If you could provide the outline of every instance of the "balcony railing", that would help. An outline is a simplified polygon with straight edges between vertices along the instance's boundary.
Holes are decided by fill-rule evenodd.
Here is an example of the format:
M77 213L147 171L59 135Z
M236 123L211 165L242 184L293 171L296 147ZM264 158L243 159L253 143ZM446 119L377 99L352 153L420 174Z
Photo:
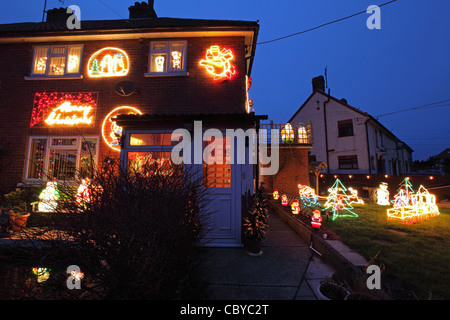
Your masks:
M273 143L278 143L281 145L290 145L309 144L313 144L312 124L275 124L271 122L269 123L260 123L260 129L259 138L260 144L272 144L272 132L277 138L277 142L273 141Z

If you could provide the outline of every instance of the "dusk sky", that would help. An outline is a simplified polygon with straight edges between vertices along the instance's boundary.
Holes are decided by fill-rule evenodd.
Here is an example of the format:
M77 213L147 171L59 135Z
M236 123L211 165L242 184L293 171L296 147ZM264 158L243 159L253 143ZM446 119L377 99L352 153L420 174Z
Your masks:
M328 71L328 87L336 98L346 98L349 104L372 115L414 150L413 160L424 160L450 147L450 33L450 0L399 0L381 7L381 29L368 30L366 22L370 15L366 13L305 33L278 41L258 45L252 74L253 85L249 93L254 102L256 114L265 114L276 123L285 123L312 93L311 78L323 74L326 66ZM155 11L159 17L260 21L259 43L306 30L366 10L369 5L382 5L390 0L281 0L277 1L261 0L155 0ZM81 20L128 19L128 9L135 1L123 0L47 0L47 9L77 5L81 8ZM44 0L2 0L0 23L41 22ZM420 106L426 108L398 112Z

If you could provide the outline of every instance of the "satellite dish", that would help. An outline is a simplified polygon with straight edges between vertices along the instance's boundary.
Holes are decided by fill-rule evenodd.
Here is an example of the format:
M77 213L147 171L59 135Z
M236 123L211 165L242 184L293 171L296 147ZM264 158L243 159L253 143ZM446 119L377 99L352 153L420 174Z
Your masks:
M134 82L132 81L121 81L115 85L115 91L118 95L125 96L129 96L136 92L136 86Z

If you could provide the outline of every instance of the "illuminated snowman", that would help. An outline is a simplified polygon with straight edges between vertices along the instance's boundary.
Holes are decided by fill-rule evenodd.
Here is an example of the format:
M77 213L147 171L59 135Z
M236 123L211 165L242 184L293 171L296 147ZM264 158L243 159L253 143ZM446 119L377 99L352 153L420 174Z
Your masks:
M390 205L389 200L389 191L387 190L388 186L387 183L383 182L382 182L377 190L377 204L380 205Z
M57 188L57 182L48 182L45 189L40 193L39 197L40 201L38 206L38 210L42 212L54 212L57 206L57 201L59 198L59 192Z

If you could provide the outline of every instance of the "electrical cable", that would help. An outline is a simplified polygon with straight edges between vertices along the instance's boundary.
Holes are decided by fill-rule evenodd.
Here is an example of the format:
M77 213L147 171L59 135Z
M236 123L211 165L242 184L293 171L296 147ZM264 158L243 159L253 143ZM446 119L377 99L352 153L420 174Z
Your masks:
M257 45L261 45L270 43L288 38L298 35L306 33L323 27L331 24L346 20L351 18L368 12L365 10L360 12L359 12L339 19L331 21L315 27L305 30L288 35L270 40L257 43ZM393 0L388 2L387 2L378 6L379 7L385 6L397 1L399 0Z

